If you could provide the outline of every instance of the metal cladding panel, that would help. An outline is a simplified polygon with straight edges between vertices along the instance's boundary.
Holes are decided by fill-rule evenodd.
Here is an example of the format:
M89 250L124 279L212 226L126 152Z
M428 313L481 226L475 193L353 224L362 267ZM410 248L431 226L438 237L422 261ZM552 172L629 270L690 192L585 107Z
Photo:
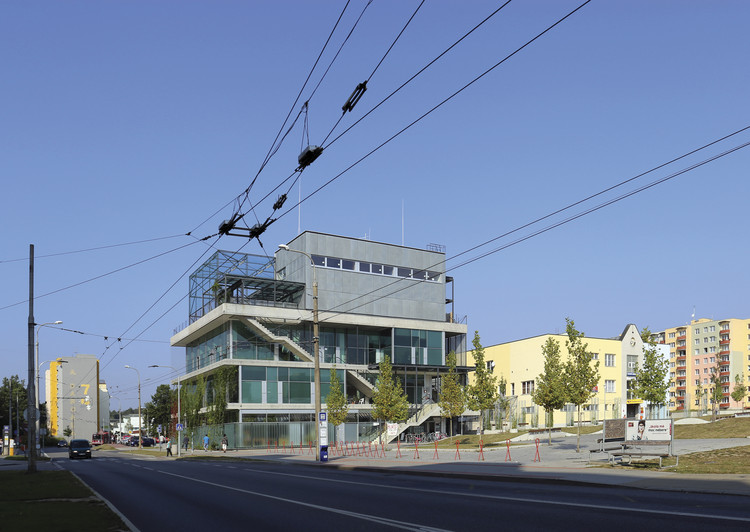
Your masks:
M333 310L341 312L442 321L445 319L445 280L442 274L438 282L432 282L317 266L316 271L319 290L319 310ZM363 240L306 232L291 242L288 247L310 254L399 267L433 271L444 273L444 254L423 250ZM276 269L285 268L285 280L304 281L311 287L312 279L312 269L306 267L310 260L298 253L282 253ZM307 309L312 307L311 292L308 288L307 295Z

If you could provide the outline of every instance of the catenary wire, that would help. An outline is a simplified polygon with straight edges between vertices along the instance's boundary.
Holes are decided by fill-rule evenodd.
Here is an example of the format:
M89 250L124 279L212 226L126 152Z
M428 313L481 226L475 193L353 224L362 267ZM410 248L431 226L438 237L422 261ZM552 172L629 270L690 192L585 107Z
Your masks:
M496 68L560 24L592 1L587 0L564 16L511 53L466 84L416 119L407 125L342 171L327 181L282 214L278 218L285 216L294 210L302 203L315 195L343 175L412 127L436 110L491 72Z

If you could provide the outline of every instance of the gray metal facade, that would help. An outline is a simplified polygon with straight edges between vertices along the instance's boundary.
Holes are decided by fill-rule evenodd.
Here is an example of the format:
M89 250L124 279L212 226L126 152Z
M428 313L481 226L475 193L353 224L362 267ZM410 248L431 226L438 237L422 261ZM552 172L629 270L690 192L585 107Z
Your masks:
M315 269L319 290L319 310L379 316L398 317L445 322L445 257L443 253L312 232L304 232L288 244L290 249L302 251L310 255L333 257L355 262L355 270L339 269L318 265ZM276 273L289 281L302 282L311 287L313 274L309 259L298 253L281 252L276 254ZM431 280L399 277L395 270L393 276L359 271L359 263L383 265L422 272L430 271L439 274ZM306 308L312 308L312 294L309 290L306 295Z

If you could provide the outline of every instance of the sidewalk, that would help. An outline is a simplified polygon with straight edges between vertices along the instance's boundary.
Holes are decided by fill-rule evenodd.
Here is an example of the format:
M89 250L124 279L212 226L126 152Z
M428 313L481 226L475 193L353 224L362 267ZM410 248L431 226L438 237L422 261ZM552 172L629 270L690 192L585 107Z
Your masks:
M547 440L540 441L538 451L535 442L507 447L484 449L482 461L478 450L460 450L460 459L454 449L439 449L436 456L434 444L427 444L418 448L402 446L400 458L394 446L385 456L359 452L354 456L341 456L332 452L327 463L317 463L309 448L296 448L293 455L289 450L240 450L226 452L214 451L207 453L196 451L194 455L261 460L348 470L356 469L378 471L391 470L409 474L448 476L481 480L497 479L563 483L578 483L625 486L633 488L729 494L750 496L750 475L693 475L651 470L635 471L626 469L596 467L606 464L606 454L595 454L589 464L589 450L597 447L596 440L600 435L586 435L581 437L581 451L577 454L575 437L554 436L552 446L547 445ZM750 444L749 439L716 439L712 440L674 440L674 451L676 455Z

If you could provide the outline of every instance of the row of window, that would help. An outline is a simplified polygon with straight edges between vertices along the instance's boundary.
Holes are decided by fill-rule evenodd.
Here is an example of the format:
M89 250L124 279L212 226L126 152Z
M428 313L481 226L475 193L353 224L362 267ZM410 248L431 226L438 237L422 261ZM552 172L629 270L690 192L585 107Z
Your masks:
M716 341L716 336L711 336L710 338L708 337L704 337L703 339L703 343L708 343L710 342L715 343ZM694 342L697 346L698 345L702 342L700 338L695 338Z
M346 270L379 275L413 279L434 282L440 281L440 272L388 265L319 255L312 255L313 262L317 266L325 268Z
M521 381L521 389L522 395L530 395L534 393L535 387L535 380L530 380L526 381ZM605 380L605 393L615 393L616 389L615 380ZM511 382L511 395L515 395L515 384Z

